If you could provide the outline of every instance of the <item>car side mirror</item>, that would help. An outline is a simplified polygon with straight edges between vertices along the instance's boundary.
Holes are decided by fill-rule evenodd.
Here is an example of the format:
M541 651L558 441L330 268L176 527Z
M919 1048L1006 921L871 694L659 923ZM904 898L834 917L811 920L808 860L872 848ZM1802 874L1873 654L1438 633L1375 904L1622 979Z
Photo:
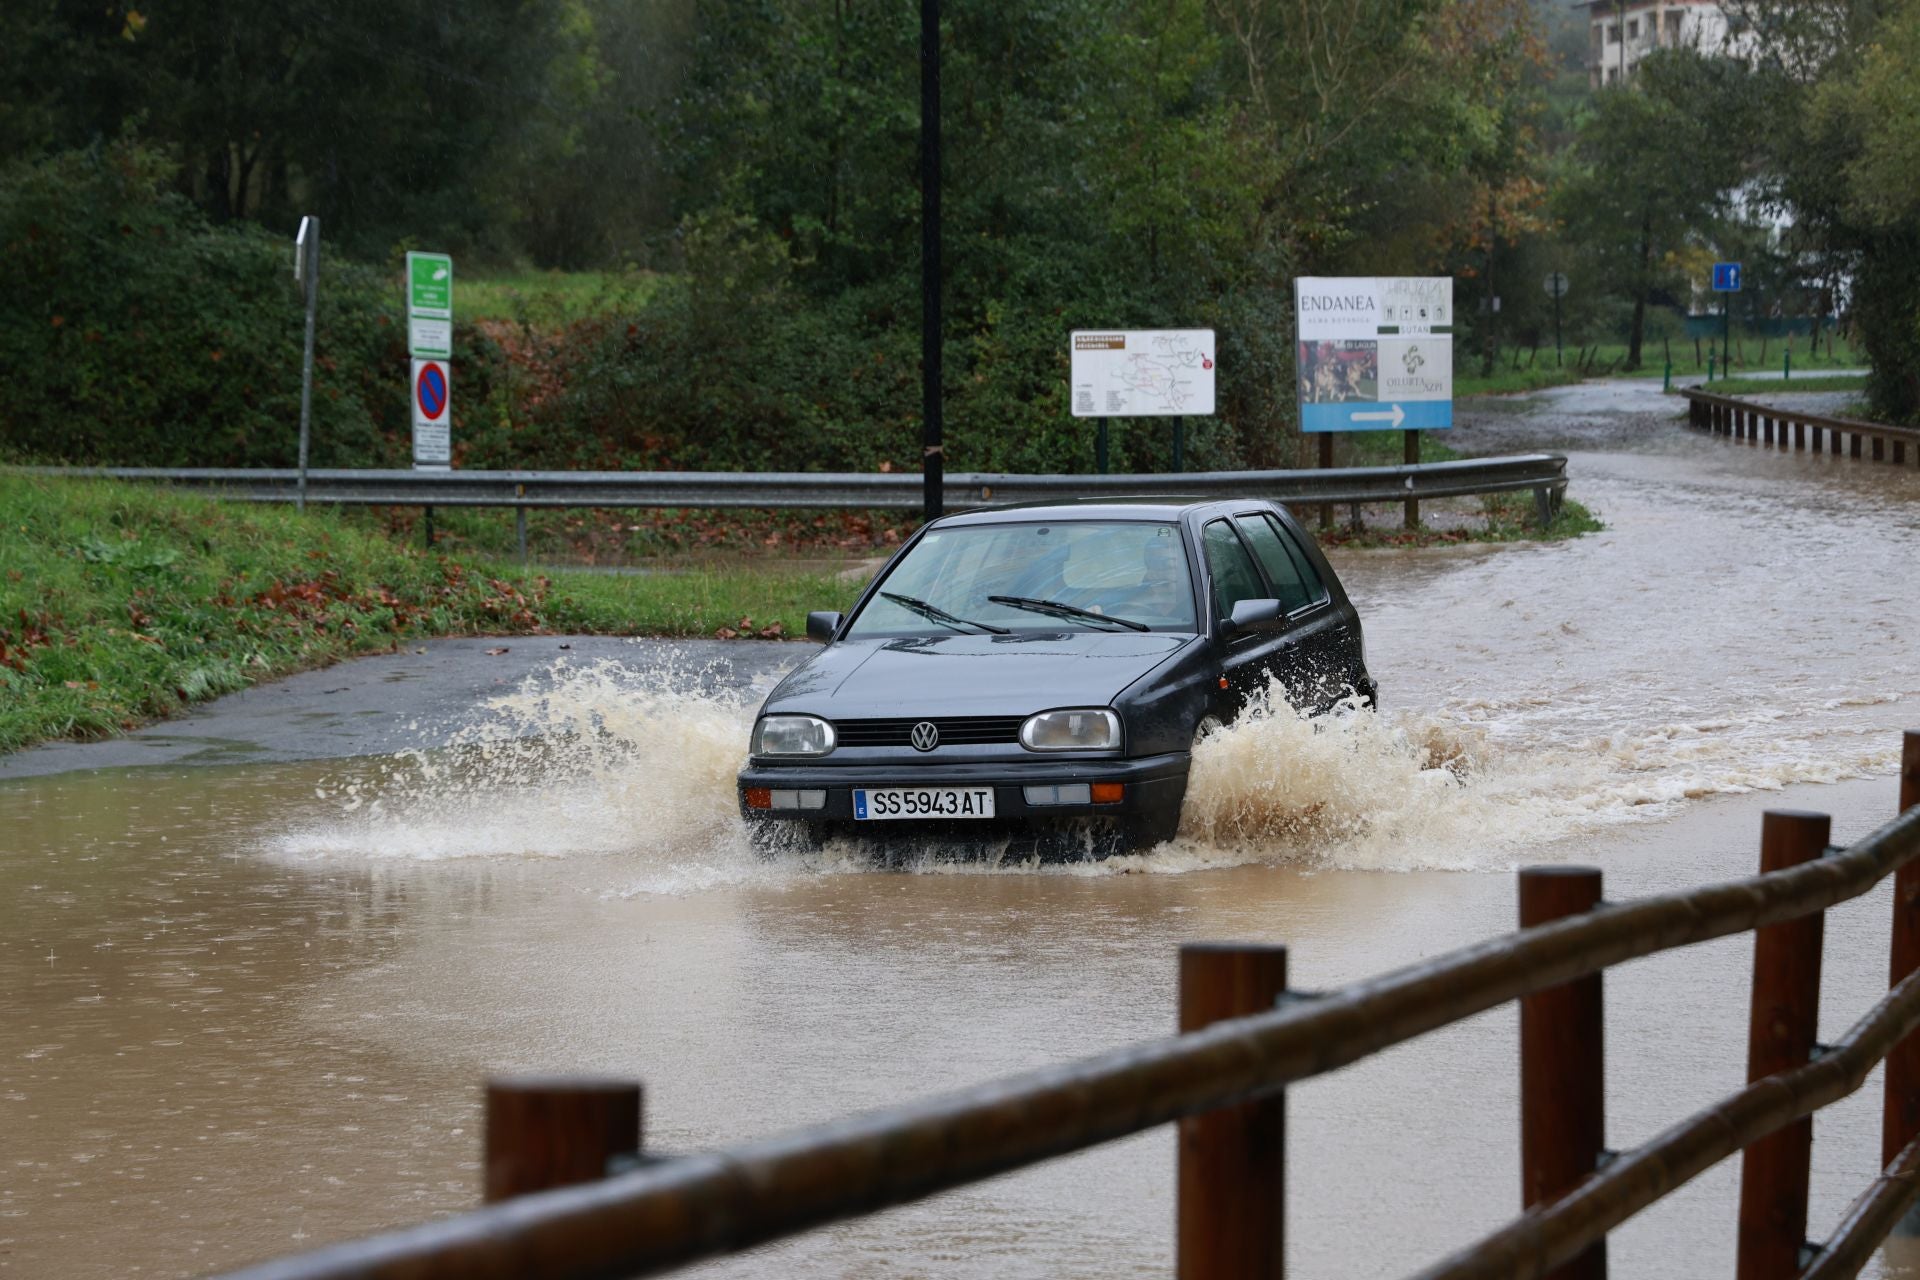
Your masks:
M1243 599L1234 604L1229 617L1228 634L1236 634L1243 632L1276 630L1284 617L1284 609L1279 599Z
M808 613L806 621L806 634L808 639L823 644L829 643L841 624L843 615L833 611L815 611Z

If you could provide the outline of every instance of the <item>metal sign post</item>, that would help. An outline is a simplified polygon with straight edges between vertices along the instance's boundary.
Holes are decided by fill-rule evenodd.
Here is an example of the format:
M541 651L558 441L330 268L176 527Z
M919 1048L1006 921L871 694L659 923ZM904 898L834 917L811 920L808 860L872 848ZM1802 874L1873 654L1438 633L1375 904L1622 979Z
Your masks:
M942 377L943 334L941 296L941 235L940 0L920 0L921 36L921 145L920 149L922 274L923 517L928 522L943 514L944 478Z
M1723 294L1723 318L1722 377L1731 377L1732 356L1730 332L1730 295L1742 290L1743 265L1736 262L1717 262L1713 268L1711 290Z
M409 394L412 405L412 458L414 469L442 470L451 468L450 356L451 352L453 266L450 255L410 251L406 256L410 366Z
M305 310L305 325L298 451L298 482L296 509L303 512L306 501L310 435L312 377L314 358L319 258L320 223L318 217L304 216L301 221L296 238L294 277L302 286Z
M1564 273L1554 272L1545 277L1544 288L1554 302L1555 343L1556 349L1556 368L1562 365L1562 357L1561 300L1568 290L1568 278Z
M414 470L451 470L450 360L452 344L453 263L449 254L409 251L406 256L412 426L412 457ZM424 541L429 550L434 544L433 506L423 507Z
M1109 471L1109 418L1172 417L1174 471L1183 471L1185 416L1214 414L1217 348L1214 330L1073 330L1070 335L1070 383L1072 416L1098 418L1096 437L1097 470L1103 475Z

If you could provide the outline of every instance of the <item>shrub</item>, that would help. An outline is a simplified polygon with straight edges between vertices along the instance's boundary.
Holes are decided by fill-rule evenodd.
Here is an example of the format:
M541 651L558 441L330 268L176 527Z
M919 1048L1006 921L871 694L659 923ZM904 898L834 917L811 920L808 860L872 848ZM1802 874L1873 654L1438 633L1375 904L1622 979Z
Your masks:
M170 187L171 165L161 153L136 143L126 142L14 164L0 173L0 370L5 370L6 394L0 398L0 438L13 458L155 466L288 466L296 462L304 313L291 271L291 240L251 226L216 227ZM409 413L404 396L405 342L397 289L371 269L330 256L323 264L313 404L313 465L391 465L405 456Z

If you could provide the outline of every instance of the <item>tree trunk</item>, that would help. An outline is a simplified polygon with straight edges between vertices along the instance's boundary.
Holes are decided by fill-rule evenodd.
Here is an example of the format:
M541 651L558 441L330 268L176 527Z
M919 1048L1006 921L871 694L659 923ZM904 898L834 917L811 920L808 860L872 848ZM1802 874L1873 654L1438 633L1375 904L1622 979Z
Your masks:
M1497 245L1497 209L1495 193L1489 184L1488 195L1488 211L1489 217L1486 265L1487 295L1487 330L1482 372L1482 377L1491 377L1497 357L1498 343L1497 332L1499 299L1495 279L1495 260Z
M1651 268L1652 250L1651 211L1643 215L1639 249L1639 266L1627 352L1624 369L1630 372L1641 368L1646 311L1651 287Z
M216 222L224 223L232 219L231 194L231 159L229 147L223 143L216 150L209 153L206 174L207 189L205 194L209 215Z

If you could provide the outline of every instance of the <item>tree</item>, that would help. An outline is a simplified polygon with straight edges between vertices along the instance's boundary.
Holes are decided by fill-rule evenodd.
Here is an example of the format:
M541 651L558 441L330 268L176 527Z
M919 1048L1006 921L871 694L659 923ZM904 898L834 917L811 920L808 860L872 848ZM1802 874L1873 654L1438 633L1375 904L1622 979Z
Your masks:
M1744 74L1737 65L1685 49L1653 53L1639 64L1631 83L1597 91L1591 115L1580 125L1575 146L1575 168L1557 192L1557 203L1570 237L1591 260L1606 289L1632 304L1625 368L1636 369L1642 364L1647 307L1657 292L1683 293L1690 285L1689 249L1709 242L1716 225L1730 216L1734 189L1746 178L1751 150L1749 119L1742 111Z

